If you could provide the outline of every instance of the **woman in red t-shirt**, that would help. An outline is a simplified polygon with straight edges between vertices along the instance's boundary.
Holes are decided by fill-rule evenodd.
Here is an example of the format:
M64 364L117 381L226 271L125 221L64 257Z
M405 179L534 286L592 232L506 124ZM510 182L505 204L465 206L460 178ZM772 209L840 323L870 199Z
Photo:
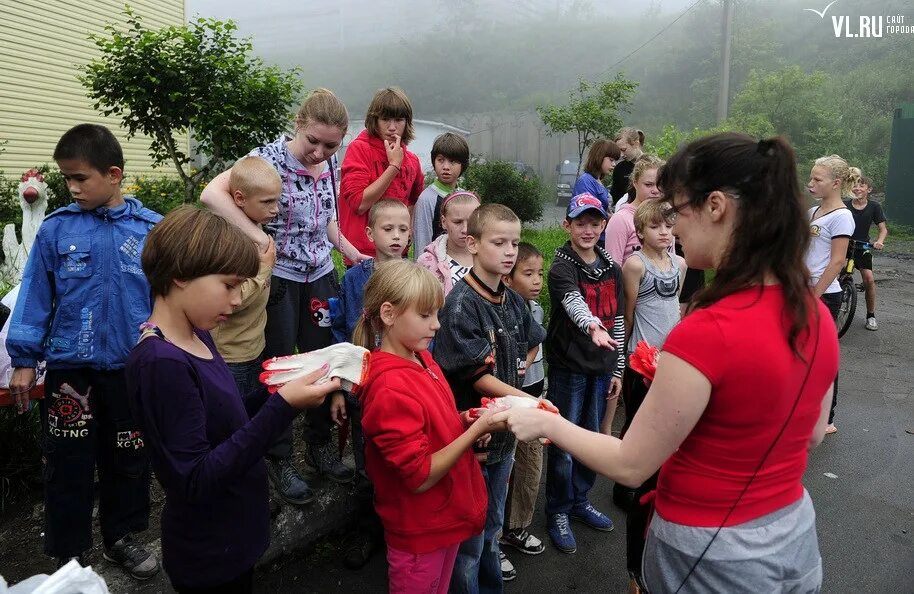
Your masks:
M494 416L492 422L505 421L522 441L544 436L592 468L627 486L637 487L659 469L654 511L643 558L643 582L653 594L681 591L779 591L788 582L794 592L814 592L821 587L822 571L811 501L801 482L809 449L822 442L838 360L837 335L826 307L812 296L803 257L808 240L792 148L781 137L758 142L742 134L726 133L697 140L675 154L660 173L659 183L678 216L673 230L681 241L689 267L717 270L712 284L693 298L688 315L667 337L651 388L623 440L586 431L560 418L532 410L509 410Z

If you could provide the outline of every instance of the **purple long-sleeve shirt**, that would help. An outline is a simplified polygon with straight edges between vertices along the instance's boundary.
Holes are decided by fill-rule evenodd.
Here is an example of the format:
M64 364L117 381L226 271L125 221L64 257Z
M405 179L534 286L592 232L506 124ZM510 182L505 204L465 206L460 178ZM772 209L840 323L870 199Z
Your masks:
M242 399L229 370L206 332L196 331L212 353L212 359L201 359L158 337L146 338L133 349L127 363L128 394L135 418L139 421L156 475L167 495L161 521L163 562L173 584L188 587L208 587L231 580L252 567L268 546L270 529L267 476L263 456L270 445L292 420L297 412L279 396L269 397L264 388Z

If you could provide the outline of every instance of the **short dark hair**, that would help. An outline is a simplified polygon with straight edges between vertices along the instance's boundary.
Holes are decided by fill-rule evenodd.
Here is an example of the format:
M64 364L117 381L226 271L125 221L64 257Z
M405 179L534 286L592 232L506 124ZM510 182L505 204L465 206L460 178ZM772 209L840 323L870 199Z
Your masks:
M440 155L450 160L460 163L461 167L461 174L464 174L469 166L469 161L470 153L468 144L465 138L457 134L451 132L447 132L435 138L432 148L431 154L432 162Z
M528 242L520 242L518 245L518 250L515 264L508 276L513 276L519 265L529 259L536 257L543 258L542 252L534 245Z
M53 155L55 161L74 159L86 162L93 168L104 174L112 167L117 167L124 171L124 158L121 145L109 129L97 124L84 123L73 127L63 134L56 145Z
M222 217L211 212L191 205L184 205L168 213L147 235L141 257L142 268L150 285L154 296L167 296L175 279L187 281L213 274L234 275L245 278L254 277L259 269L259 254L254 242L239 229Z
M378 120L382 118L389 119L403 118L407 122L400 142L405 145L412 141L415 137L413 122L413 111L411 103L403 90L397 87L386 87L375 94L368 108L364 124L370 136L381 137Z
M603 175L601 170L604 158L609 157L614 160L618 160L621 156L621 151L615 142L604 139L599 139L594 141L589 150L584 170L597 179L601 179Z

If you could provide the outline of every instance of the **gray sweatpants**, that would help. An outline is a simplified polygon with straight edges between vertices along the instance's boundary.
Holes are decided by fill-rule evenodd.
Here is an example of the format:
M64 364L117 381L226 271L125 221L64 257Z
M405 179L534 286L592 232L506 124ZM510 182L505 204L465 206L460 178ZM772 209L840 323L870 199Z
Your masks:
M809 494L804 490L803 497L795 503L750 522L722 529L696 567L695 563L716 532L716 528L700 528L671 523L655 514L651 522L642 563L643 578L650 594L681 593L740 593L763 594L773 593L794 594L819 593L822 581L822 567L815 526L815 513Z

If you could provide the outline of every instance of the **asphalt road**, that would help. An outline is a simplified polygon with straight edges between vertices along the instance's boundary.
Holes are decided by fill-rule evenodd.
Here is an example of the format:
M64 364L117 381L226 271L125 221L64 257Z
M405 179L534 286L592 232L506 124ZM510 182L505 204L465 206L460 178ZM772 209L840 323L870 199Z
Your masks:
M873 332L863 329L863 294L855 323L841 341L842 357L836 425L840 429L812 453L804 482L814 501L824 570L823 592L841 594L888 592L898 594L914 592L914 323L914 257L878 255L876 259L880 330ZM578 552L568 556L549 546L541 556L528 556L506 549L519 574L516 580L506 584L505 592L529 593L580 592L625 592L627 582L624 559L624 515L611 504L611 482L601 477L592 493L592 502L616 521L616 531L606 534L575 524ZM357 572L342 569L335 546L328 544L306 558L288 560L257 574L258 592L386 592L386 566L383 553L376 554L368 566ZM547 541L544 514L536 513L532 531ZM542 492L538 509L542 511Z

